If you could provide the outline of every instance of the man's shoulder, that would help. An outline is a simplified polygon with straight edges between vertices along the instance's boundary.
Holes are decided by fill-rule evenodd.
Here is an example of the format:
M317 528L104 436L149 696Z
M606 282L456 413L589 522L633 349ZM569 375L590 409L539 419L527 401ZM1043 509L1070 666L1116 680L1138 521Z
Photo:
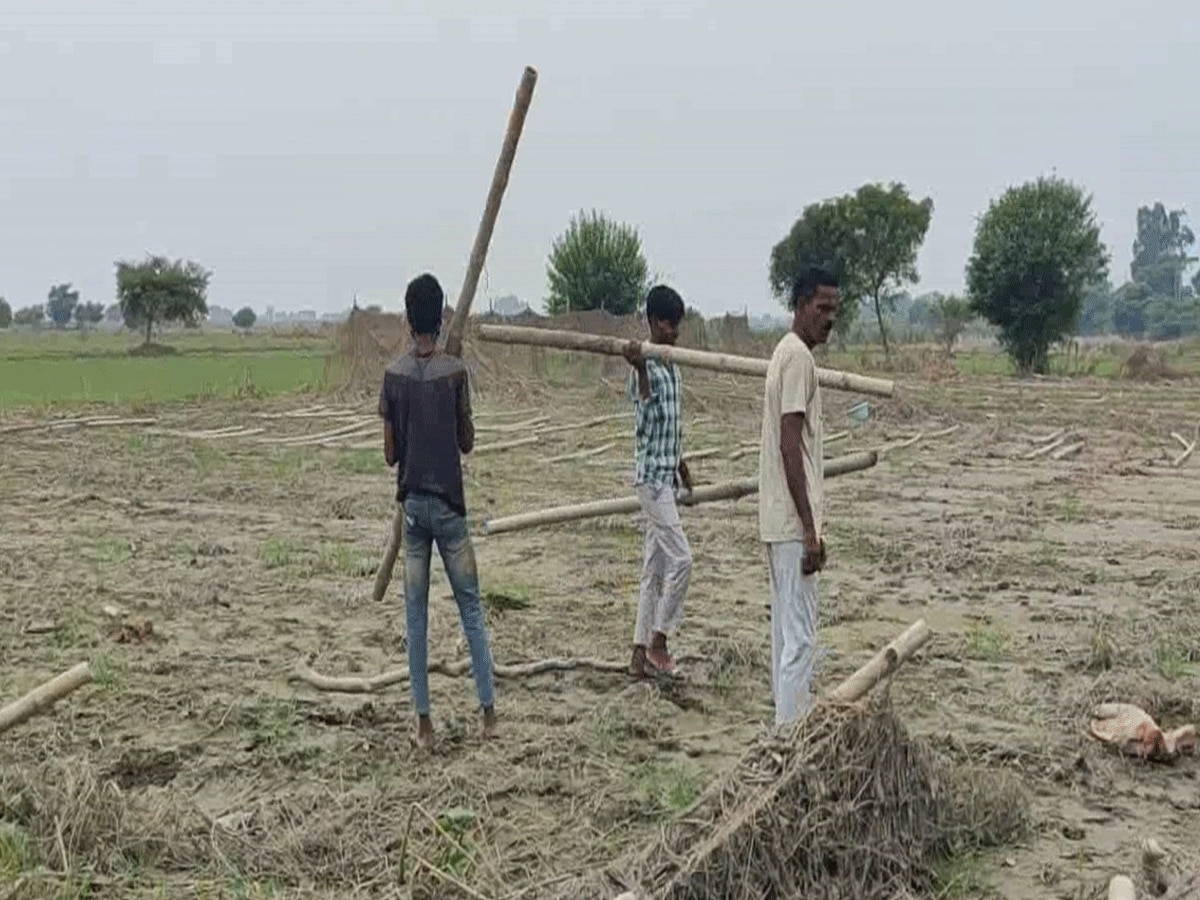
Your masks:
M815 361L810 349L794 332L790 331L778 341L772 354L771 363L776 365L791 364L800 361L808 364L815 365Z
M466 376L467 368L461 359L439 351L427 357L419 357L411 350L393 361L386 371L388 375L401 379L432 380Z

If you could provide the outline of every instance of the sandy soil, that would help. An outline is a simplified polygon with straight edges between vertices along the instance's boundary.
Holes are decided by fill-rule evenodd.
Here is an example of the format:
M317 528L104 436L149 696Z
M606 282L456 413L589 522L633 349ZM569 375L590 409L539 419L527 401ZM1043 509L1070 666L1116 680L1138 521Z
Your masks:
M579 670L498 682L501 741L477 740L471 679L431 676L439 750L427 759L411 748L409 695L402 686L369 696L320 693L287 679L300 658L327 674L369 674L404 665L404 613L399 569L384 604L369 597L389 526L394 487L377 451L267 445L259 437L327 430L346 420L255 418L273 405L218 404L153 411L169 428L267 427L265 434L229 439L167 437L135 426L0 435L0 697L6 701L81 659L97 659L98 682L2 737L0 818L27 822L29 832L0 831L0 896L407 896L417 866L414 896L512 896L617 856L690 802L709 777L729 764L770 718L768 592L752 497L684 513L697 565L676 652L691 659L685 683L669 688L634 686L623 675ZM1200 413L1197 385L956 379L927 382L904 375L899 398L877 403L861 428L844 416L856 396L826 394L827 431L853 430L830 454L874 447L957 424L957 432L887 453L875 469L828 483L828 565L822 584L826 684L846 674L917 617L927 618L937 636L890 688L908 725L948 755L1018 772L1030 791L1036 829L1022 845L948 863L943 896L1087 898L1115 872L1137 872L1141 839L1158 838L1178 871L1200 865L1200 759L1169 766L1127 762L1085 736L1088 710L1100 699L1137 701L1167 725L1200 720L1200 455L1173 469L1174 431L1191 437ZM640 565L639 521L634 515L476 539L497 662L517 662L558 655L627 659ZM471 461L468 500L477 517L631 493L629 421L616 421ZM748 380L690 378L687 450L721 449L691 466L700 483L754 474L756 454L730 459L740 442L758 439L758 385ZM564 424L624 409L616 390L594 380L521 404ZM466 656L447 581L434 565L431 658ZM1038 439L1063 428L1087 443L1076 457L1024 459ZM480 428L522 421L485 399L478 408ZM547 464L547 457L615 442L614 449L586 460Z

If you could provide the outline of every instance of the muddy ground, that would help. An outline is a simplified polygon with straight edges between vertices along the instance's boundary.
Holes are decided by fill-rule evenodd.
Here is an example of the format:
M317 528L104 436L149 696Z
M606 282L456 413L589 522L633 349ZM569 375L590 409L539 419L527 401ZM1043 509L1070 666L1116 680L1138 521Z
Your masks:
M690 661L682 686L634 687L620 674L577 671L498 681L502 739L487 746L476 738L471 679L431 675L439 751L425 759L410 746L410 701L403 685L369 696L321 693L287 678L299 659L328 674L371 674L406 664L400 570L383 604L371 602L371 585L389 527L394 486L378 451L257 444L258 437L330 430L339 421L255 417L326 401L323 397L150 409L161 428L267 427L262 435L228 439L167 437L136 425L0 435L0 698L6 701L80 660L95 659L97 682L2 737L0 809L10 824L0 829L0 897L49 897L485 896L553 895L553 880L610 860L689 804L710 777L729 764L770 719L767 581L752 498L690 510L683 516L697 564L676 652ZM1200 865L1200 759L1164 766L1122 760L1084 735L1092 703L1111 698L1141 703L1165 725L1200 720L1200 455L1175 468L1173 431L1191 438L1200 417L1198 385L1079 379L1068 382L899 376L900 397L877 403L861 427L844 415L858 397L826 393L827 432L852 431L831 456L957 425L958 431L886 453L876 468L828 483L828 566L822 585L823 640L830 650L822 683L842 677L919 616L934 626L936 639L890 688L909 726L948 755L1018 772L1029 790L1035 830L1019 846L947 861L942 897L1091 897L1112 873L1138 870L1141 839L1158 838L1179 870ZM497 663L574 655L627 659L642 548L637 517L627 516L476 539ZM618 420L472 460L468 500L476 515L498 515L631 492L629 420ZM691 465L699 483L754 474L757 455L729 456L758 435L759 385L751 379L693 377L687 399L687 450L721 450ZM481 430L546 415L560 425L624 410L617 387L587 376L532 399L525 414L486 398L477 401ZM431 659L466 657L448 585L434 565ZM1059 428L1086 442L1078 456L1023 458ZM552 463L547 458L615 441L616 447L591 459ZM514 436L480 430L480 444Z

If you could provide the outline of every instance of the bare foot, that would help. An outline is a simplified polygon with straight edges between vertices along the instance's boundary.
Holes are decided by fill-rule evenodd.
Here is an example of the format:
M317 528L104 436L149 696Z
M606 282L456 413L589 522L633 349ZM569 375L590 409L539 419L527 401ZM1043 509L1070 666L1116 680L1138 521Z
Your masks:
M673 673L675 669L675 663L667 647L666 635L660 632L655 634L646 655L647 662L654 670L668 674Z
M485 740L495 739L498 735L497 719L493 706L482 710L480 729L480 736Z
M639 645L634 645L631 661L628 669L628 673L631 677L638 678L648 678L652 673L647 671L646 647Z
M415 742L418 749L428 752L432 750L434 742L434 735L431 720L426 715L419 718Z

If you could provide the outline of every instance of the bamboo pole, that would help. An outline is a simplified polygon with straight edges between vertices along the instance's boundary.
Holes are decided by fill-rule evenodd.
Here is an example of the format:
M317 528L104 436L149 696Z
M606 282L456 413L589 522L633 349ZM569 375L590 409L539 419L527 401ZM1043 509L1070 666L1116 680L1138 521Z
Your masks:
M83 662L39 686L0 710L0 734L53 706L58 701L93 679L89 663Z
M384 558L377 571L373 591L373 600L378 603L382 601L386 593L402 542L405 518L402 505L397 504L388 545Z
M494 519L485 518L482 525L483 535L493 535L582 519L637 512L640 508L640 501L635 496L601 500L512 515ZM736 499L758 493L758 481L756 477L729 482L698 487L678 501L682 506ZM824 462L824 475L828 478L866 469L875 465L878 458L874 450L844 455Z
M505 190L507 186L517 147L531 101L537 78L536 69L526 66L514 100L500 154L495 167L489 191L471 252L464 281L447 335L444 350L449 356L461 357L462 341L471 308ZM389 583L403 530L394 528L385 559L377 574L375 588L376 599L382 599Z
M482 340L500 343L546 347L616 356L621 356L628 341L617 337L532 327L482 324L477 331ZM641 347L644 355L672 361L680 365L747 376L765 377L769 363L768 359L702 351L642 341ZM894 382L888 380L823 368L817 368L818 382L824 387L884 397L894 396Z
M499 157L497 161L488 195L472 249L464 282L447 335L445 353L460 358L463 338L469 314L515 156L516 151L537 78L536 69L526 66L516 95Z
M853 703L865 697L879 682L892 673L904 662L908 660L932 638L932 631L923 619L919 619L875 655L865 664L828 694L831 701L839 703Z

